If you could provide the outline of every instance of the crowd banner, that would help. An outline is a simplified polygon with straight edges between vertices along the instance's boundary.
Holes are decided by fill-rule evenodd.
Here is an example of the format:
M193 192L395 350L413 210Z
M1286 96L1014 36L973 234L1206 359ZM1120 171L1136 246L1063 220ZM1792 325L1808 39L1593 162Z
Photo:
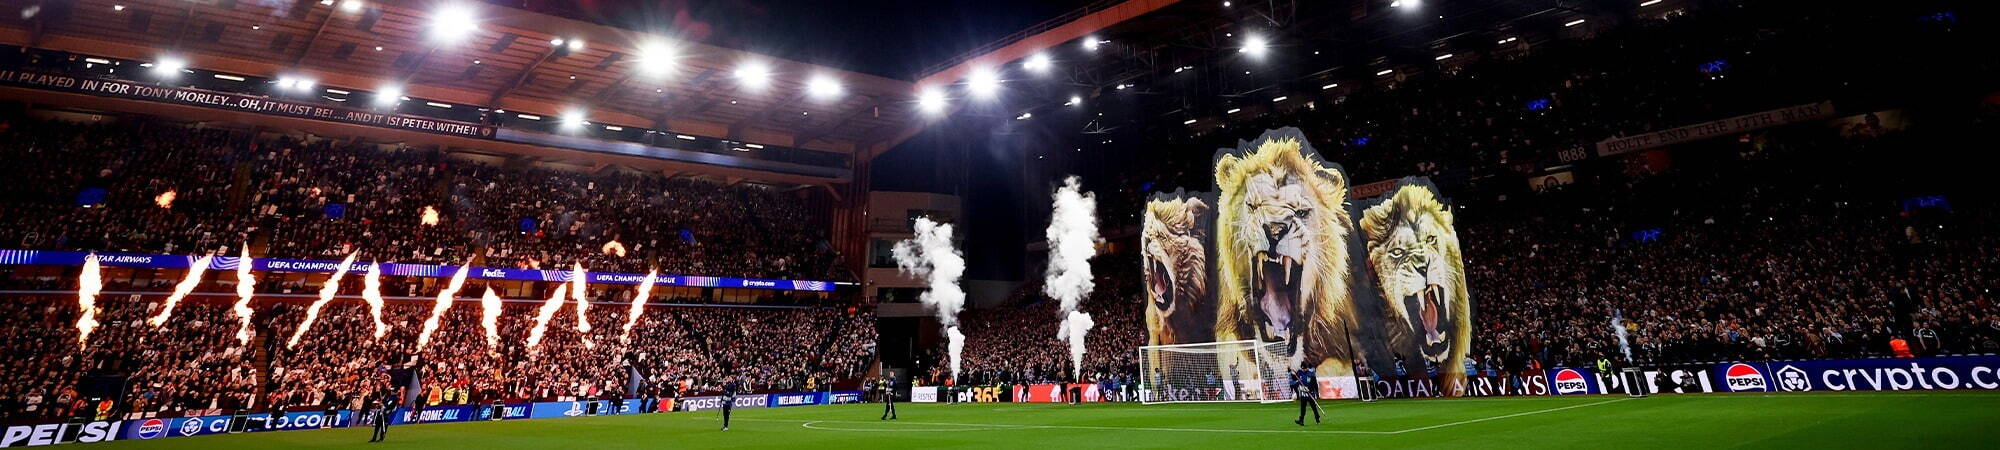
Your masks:
M937 386L920 386L911 388L911 403L934 403L939 401Z
M1955 390L1965 389L1992 390L2000 389L2000 356L1964 356L1953 357L1846 360L1782 361L1747 364L1740 363L1719 365L1727 369L1717 369L1718 374L1732 392L1751 391L1772 392Z
M1831 100L1816 103L1804 104L1664 130L1631 136L1609 138L1596 143L1596 151L1599 156L1609 156L1727 135L1807 121L1833 117L1834 109Z
M831 292L836 284L827 281L742 278L677 275L663 275L656 278L656 285ZM162 269L187 269L197 258L193 256L125 253L97 253L98 261L102 266ZM89 252L0 249L0 265L82 265ZM469 269L468 278L477 279L545 282L570 282L571 271L481 267ZM339 261L262 258L251 258L252 271L329 273L338 269ZM455 274L459 267L423 264L381 263L384 276L449 277ZM645 274L587 272L588 282L595 284L637 285L645 278ZM219 255L211 259L209 270L229 271L237 268L243 258ZM373 266L372 262L357 261L349 265L349 273L364 274Z
M399 425L415 423L438 423L472 421L475 416L474 405L457 405L455 406L432 406L423 408L420 412L414 412L408 408L399 408L392 417L391 425ZM422 420L412 420L418 418Z
M1559 368L1547 370L1549 383L1552 393L1556 395L1592 395L1605 393L1602 382L1597 373L1593 370L1585 368Z
M356 109L318 105L257 96L158 85L113 79L95 79L20 70L0 70L0 85L6 85L53 91L71 92L104 97L148 101L268 115L338 122L463 137L490 139L495 135L495 127L470 123L408 115L379 113Z
M854 390L849 391L834 391L829 394L829 404L849 404L862 402L862 391Z
M104 442L118 439L121 429L127 423L122 421L94 421L77 423L60 422L37 424L7 426L4 434L0 434L0 448L39 446L73 442L82 443Z
M770 394L766 404L771 407L808 406L827 404L827 400L828 394L823 392L800 392L796 393L780 393Z

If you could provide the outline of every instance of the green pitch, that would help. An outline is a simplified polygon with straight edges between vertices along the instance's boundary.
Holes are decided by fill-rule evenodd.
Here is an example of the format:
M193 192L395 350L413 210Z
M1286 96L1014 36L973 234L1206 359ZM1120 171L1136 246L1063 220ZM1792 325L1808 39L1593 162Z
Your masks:
M880 404L738 410L730 431L719 431L719 414L710 412L394 426L386 443L368 444L368 428L219 435L87 445L92 448L418 448L422 449L785 448L837 449L854 448L1198 448L1221 449L1426 447L1438 448L1558 448L1857 447L1993 448L2000 445L2000 392L1900 393L1880 393L1667 395L1642 399L1608 396L1322 402L1327 416L1323 424L1293 425L1296 404L1067 405L1063 404L898 404L901 420L879 421Z

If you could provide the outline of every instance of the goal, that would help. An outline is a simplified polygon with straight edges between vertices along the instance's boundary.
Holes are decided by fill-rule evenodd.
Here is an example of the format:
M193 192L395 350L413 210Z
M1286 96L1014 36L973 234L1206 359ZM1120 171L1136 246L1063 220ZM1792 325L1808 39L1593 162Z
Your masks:
M1281 402L1291 400L1286 342L1263 342L1244 340L1219 342L1154 346L1144 346L1139 349L1140 367L1140 400L1146 404L1204 402Z

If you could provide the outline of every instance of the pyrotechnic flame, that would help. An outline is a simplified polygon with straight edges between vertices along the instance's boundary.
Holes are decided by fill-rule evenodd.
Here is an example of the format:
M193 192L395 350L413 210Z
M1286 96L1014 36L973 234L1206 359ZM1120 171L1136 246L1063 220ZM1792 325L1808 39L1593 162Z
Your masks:
M183 280L177 284L174 290L166 300L158 314L148 319L147 323L157 328L163 325L169 320L178 303L193 291L199 283L203 274L209 266L213 258L214 254L209 254L196 259L192 264Z
M469 263L461 267L448 283L446 287L439 292L430 317L426 320L418 337L416 350L421 351L427 346L431 336L439 326L442 317L452 305L456 294L462 287L469 271Z
M486 342L489 348L489 354L497 356L497 346L499 337L497 329L497 321L502 309L502 302L494 290L489 286L482 297L482 325L485 331Z
M254 311L249 306L255 291L255 279L251 272L252 260L248 254L246 244L241 251L236 270L237 278L236 293L238 298L231 311L233 315L239 319L240 325L236 335L239 343L247 345L251 337L251 321Z
M627 255L627 250L623 244L615 240L608 242L602 246L602 252L606 254L611 254L619 257L623 257Z
M387 326L382 319L382 311L384 304L384 300L380 292L381 283L380 278L380 271L381 267L379 262L373 262L364 277L364 287L361 294L364 301L369 307L374 326L373 338L379 340L386 332Z
M319 296L309 307L305 318L287 342L286 348L291 349L295 347L301 338L311 327L316 320L320 311L327 303L331 301L337 292L340 278L344 276L356 257L356 253L351 253L343 259L332 276L328 278L320 291Z
M657 280L657 268L650 271L642 280L628 310L627 320L622 329L620 340L621 344L629 344L631 331L644 312L644 305L650 297L650 292Z
M590 339L589 332L593 329L587 318L587 310L589 306L586 273L581 267L579 263L573 263L570 294L576 302L576 324L574 329L579 332L579 336L586 348L590 349L594 348L594 344Z
M95 300L102 290L102 283L100 273L100 265L96 256L92 253L86 256L79 282L78 302L80 310L80 315L76 323L79 350L86 348L89 336L100 323L94 318L100 310L95 304Z
M558 285L554 293L540 308L535 319L535 325L530 331L527 343L527 347L532 354L537 349L549 322L560 308L568 297L568 284Z
M171 208L172 205L177 196L176 191L169 190L157 195L154 200L155 204L162 208Z
M439 221L439 214L437 210L430 206L424 206L421 211L421 216L420 221L422 225L429 226L437 225Z

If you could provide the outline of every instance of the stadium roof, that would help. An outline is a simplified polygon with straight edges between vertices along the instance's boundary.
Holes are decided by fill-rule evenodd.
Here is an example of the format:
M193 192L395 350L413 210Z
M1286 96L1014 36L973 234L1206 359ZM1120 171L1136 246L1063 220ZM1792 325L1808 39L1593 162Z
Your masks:
M906 128L921 125L910 82L819 66L472 1L455 3L402 0L81 0L39 3L25 0L0 0L7 10L22 13L0 23L0 43L143 61L157 60L170 55L186 59L192 68L273 78L290 75L316 78L319 86L364 92L397 84L408 97L549 116L585 110L591 122L843 153L862 148L892 146ZM444 40L431 37L440 8L462 8L477 27L461 39ZM747 62L769 68L768 85L753 90L738 82L736 71ZM640 66L654 48L670 49L672 63L658 73L646 73ZM809 95L809 84L818 76L837 81L840 94L826 97Z

